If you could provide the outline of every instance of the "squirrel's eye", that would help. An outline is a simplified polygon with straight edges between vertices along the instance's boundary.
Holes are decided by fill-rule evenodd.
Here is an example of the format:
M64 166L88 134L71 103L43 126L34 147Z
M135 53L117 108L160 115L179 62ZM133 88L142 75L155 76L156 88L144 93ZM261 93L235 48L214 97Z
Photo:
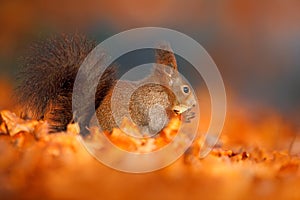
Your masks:
M183 92L187 94L188 92L189 94L189 90L190 91L188 86L183 86Z

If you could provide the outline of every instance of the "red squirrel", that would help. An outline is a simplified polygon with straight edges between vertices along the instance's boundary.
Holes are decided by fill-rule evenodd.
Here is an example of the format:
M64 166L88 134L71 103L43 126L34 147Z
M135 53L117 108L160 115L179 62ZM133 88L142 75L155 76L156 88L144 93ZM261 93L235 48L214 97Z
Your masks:
M166 67L155 67L151 75L140 81L118 81L116 77L117 69L114 65L108 67L100 79L96 89L95 100L92 105L86 104L79 129L86 131L91 119L93 115L91 106L95 106L96 114L99 123L102 129L110 131L117 126L118 122L122 119L125 109L129 110L132 121L138 126L143 127L143 131L150 133L158 131L167 124L170 118L174 115L181 114L196 105L196 99L189 86L181 77L178 71L175 56L169 44L163 44L156 51L156 63L164 65ZM96 45L96 43L83 34L76 33L74 34L59 34L42 41L35 42L24 58L23 66L20 75L20 84L16 90L19 102L23 109L22 115L38 120L42 119L48 121L50 128L50 132L65 131L68 124L73 121L72 104L72 94L74 82L78 71L84 59ZM118 107L118 113L112 115L111 102L113 92L116 85L121 86L125 89L134 88L129 104L129 108L125 106L125 102L122 102L122 97L116 94L116 98ZM137 86L147 80L163 82L163 85L155 84L145 84L141 87ZM170 66L172 70L168 69Z

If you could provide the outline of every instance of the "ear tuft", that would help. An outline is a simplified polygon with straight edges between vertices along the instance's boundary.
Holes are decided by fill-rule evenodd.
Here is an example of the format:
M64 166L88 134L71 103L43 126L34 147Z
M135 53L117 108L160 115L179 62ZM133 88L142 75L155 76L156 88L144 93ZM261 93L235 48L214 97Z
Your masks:
M165 65L169 66L175 70L177 71L177 64L175 56L173 51L169 43L165 41L163 42L161 42L158 46L155 53L156 57L156 63Z

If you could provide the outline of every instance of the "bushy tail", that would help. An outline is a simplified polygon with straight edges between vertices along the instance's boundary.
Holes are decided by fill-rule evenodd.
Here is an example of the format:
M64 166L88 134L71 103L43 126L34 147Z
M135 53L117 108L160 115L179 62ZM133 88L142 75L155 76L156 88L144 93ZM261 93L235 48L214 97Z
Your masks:
M32 44L30 49L23 59L23 66L19 75L20 83L16 90L16 95L20 104L23 109L23 116L27 116L34 119L43 119L49 122L51 132L64 131L68 123L72 121L73 117L72 108L72 94L74 82L79 68L84 59L95 46L95 42L88 39L84 35L76 33L77 34L65 34L55 35L45 40L39 41ZM104 73L97 87L95 106L98 106L114 83L116 70L114 67L108 67ZM87 118L79 125L83 128L88 125L90 114L84 117ZM90 105L85 105L86 109L89 109Z

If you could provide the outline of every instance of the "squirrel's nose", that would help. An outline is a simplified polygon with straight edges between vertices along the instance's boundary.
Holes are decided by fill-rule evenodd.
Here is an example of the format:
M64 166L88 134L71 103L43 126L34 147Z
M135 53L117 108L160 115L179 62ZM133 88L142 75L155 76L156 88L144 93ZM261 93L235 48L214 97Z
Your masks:
M178 115L180 112L179 110L174 109L173 112Z

